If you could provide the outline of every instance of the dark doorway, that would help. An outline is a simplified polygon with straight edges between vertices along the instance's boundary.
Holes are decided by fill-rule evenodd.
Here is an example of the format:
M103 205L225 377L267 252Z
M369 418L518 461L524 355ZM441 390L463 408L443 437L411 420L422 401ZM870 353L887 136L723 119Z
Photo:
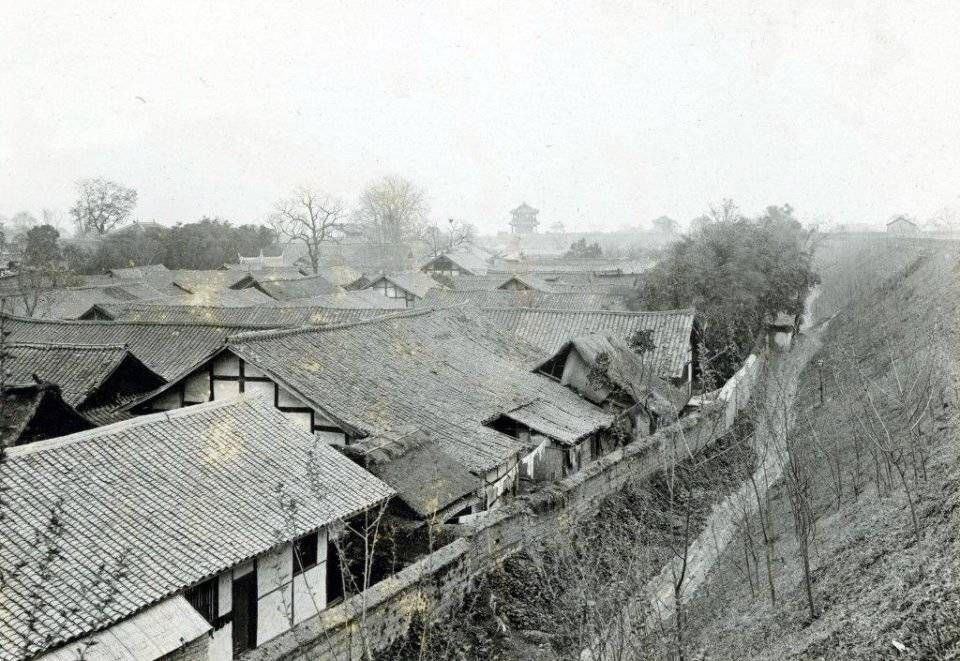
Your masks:
M335 604L343 598L344 594L344 590L341 560L336 544L328 542L326 565L326 604L328 607Z
M234 657L256 646L257 630L257 592L256 569L239 578L235 578L232 585L232 617L233 627L232 632Z

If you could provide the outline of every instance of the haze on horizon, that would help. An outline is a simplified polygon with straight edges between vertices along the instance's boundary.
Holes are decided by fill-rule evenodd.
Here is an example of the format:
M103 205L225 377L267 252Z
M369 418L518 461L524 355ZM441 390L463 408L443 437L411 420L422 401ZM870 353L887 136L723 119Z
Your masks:
M768 204L791 203L805 220L879 224L896 212L926 217L960 201L960 80L954 71L960 59L960 2L750 2L540 2L495 4L483 2L111 3L4 2L0 3L0 215L71 207L78 178L102 176L136 188L140 195L135 217L170 224L217 215L238 223L261 222L276 200L298 184L314 184L353 204L366 183L381 174L400 173L426 190L435 220L452 217L474 223L484 233L506 228L509 210L524 200L541 210L541 223L563 222L568 229L613 229L667 215L685 223L712 203L731 196L749 214Z

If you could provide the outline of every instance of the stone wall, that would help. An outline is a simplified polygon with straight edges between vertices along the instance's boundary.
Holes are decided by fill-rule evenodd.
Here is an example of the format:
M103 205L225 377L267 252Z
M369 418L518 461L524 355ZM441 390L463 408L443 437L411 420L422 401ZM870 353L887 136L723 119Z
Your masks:
M752 356L703 412L685 417L678 423L614 451L586 466L577 474L520 497L470 525L448 526L459 538L357 596L331 608L245 655L244 659L287 659L299 661L310 659L361 659L365 650L374 654L405 633L413 615L430 607L441 612L455 604L473 579L518 549L596 514L604 498L622 489L629 480L652 475L677 448L694 453L728 432L738 412L744 408L765 364L765 356Z

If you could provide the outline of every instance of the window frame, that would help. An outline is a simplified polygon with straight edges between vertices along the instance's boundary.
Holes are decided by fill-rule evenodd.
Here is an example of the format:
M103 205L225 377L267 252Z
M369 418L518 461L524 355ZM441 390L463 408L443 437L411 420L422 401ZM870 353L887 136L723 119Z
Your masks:
M294 540L291 546L293 568L292 571L293 576L297 576L319 565L319 531L315 530ZM310 556L310 552L302 553L303 546L312 540L312 544L307 547L312 549L312 563L304 563L299 560L305 556L309 561Z
M207 580L199 583L184 591L184 597L191 605L208 623L217 628L220 620L219 611L219 576L214 576ZM204 601L197 598L205 592L208 592L209 601L206 605L212 610L205 612L199 605Z

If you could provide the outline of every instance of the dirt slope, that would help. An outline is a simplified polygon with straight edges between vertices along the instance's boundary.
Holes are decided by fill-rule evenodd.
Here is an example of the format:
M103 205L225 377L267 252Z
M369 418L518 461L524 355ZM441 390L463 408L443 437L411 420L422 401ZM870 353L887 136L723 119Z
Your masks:
M749 545L742 533L734 540L688 605L688 649L694 655L710 658L956 658L960 653L960 612L958 598L958 429L957 405L960 381L958 305L960 301L960 246L885 243L867 246L831 245L822 258L834 260L824 276L825 294L815 308L821 317L838 312L823 337L823 347L814 358L824 360L822 369L811 363L802 375L795 430L800 442L817 445L811 452L811 498L817 517L811 560L816 618L809 618L789 501L782 484L771 491L770 525L774 533L772 573L774 577L776 604L746 572ZM907 448L896 460L905 469L910 501L890 464L871 458L878 453L871 434ZM819 406L820 372L825 373L825 405ZM913 400L921 401L926 414L914 416Z

